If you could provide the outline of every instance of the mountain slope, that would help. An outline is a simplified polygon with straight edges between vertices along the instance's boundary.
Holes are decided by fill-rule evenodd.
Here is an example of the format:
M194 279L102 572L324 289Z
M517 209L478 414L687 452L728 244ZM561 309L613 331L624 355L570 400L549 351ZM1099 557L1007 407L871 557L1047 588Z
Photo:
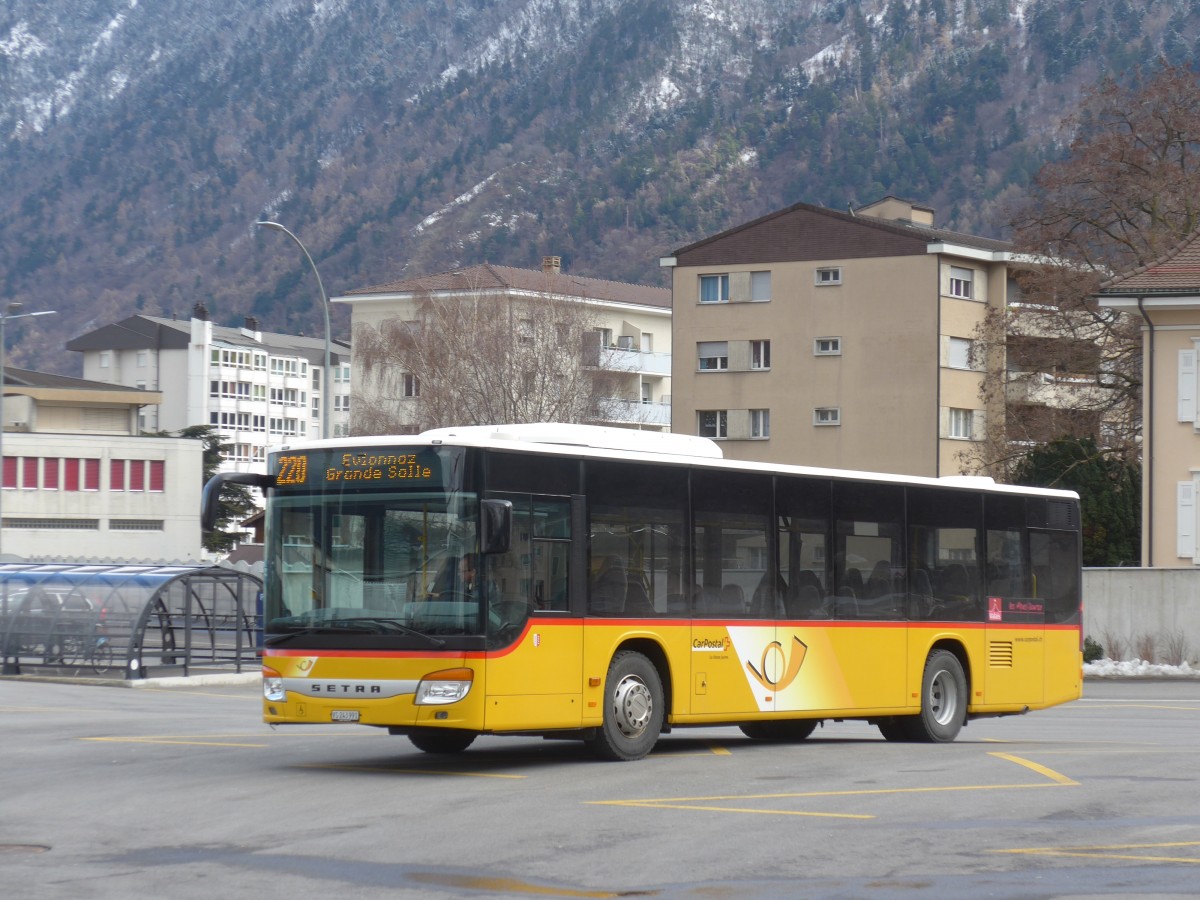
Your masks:
M1200 20L1195 0L1166 4L1117 0L837 0L825 3L784 0L331 0L72 0L11 0L0 14L0 185L0 279L4 300L60 314L11 323L9 361L51 371L78 371L61 344L70 337L136 312L185 316L198 300L226 324L253 313L271 330L314 332L321 326L315 284L294 244L251 223L266 216L282 221L305 242L330 293L481 261L535 268L543 254L561 255L569 272L664 285L657 259L689 241L798 200L841 208L891 193L933 203L941 225L992 235L1003 229L1005 207L1055 146L1057 124L1088 84L1163 53L1174 62L1191 57Z

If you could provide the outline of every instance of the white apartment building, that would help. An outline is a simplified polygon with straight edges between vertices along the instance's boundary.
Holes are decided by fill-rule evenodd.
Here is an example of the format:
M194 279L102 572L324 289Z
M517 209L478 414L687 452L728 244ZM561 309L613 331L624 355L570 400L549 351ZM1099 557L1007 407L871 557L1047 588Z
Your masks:
M265 471L267 448L293 440L322 438L322 403L331 402L330 429L333 435L345 433L349 419L350 381L348 344L330 341L330 389L323 382L325 339L263 332L256 319L248 318L241 329L214 325L200 304L188 321L139 314L68 341L66 349L82 353L84 378L162 393L162 405L144 407L138 423L138 430L175 432L188 426L213 425L231 447L223 471Z
M4 371L2 488L0 494L0 557L6 560L75 557L175 560L202 559L199 516L203 445L199 440L139 435L138 422L145 410L163 401L159 393L6 367Z
M378 327L387 320L400 320L420 328L421 304L428 299L477 300L496 303L498 310L510 299L525 305L532 322L539 316L538 304L567 299L585 304L594 326L579 357L580 365L614 376L612 394L601 399L597 424L660 431L669 431L671 419L671 294L670 289L563 274L559 257L544 257L541 271L485 264L353 290L331 301L351 305L353 328ZM415 422L420 389L416 379L392 373L391 380L365 376L361 365L354 390L363 404L393 403L395 420Z

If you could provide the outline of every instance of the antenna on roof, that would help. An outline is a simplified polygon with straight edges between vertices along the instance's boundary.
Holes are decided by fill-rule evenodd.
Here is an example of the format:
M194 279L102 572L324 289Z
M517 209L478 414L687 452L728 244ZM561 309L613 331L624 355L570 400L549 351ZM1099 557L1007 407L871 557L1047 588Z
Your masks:
M852 217L856 217L855 211L851 202L848 202L848 212Z

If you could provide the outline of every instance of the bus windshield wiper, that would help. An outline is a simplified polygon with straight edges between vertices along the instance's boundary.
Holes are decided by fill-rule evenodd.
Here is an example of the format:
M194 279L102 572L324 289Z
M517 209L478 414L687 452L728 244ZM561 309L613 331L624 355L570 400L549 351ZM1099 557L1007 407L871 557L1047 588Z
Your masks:
M359 617L347 619L340 619L339 622L345 622L365 626L374 626L375 633L384 633L403 634L420 637L428 641L431 645L440 647L445 645L445 641L408 626L389 618L375 617Z
M401 634L418 637L427 641L431 646L440 647L444 646L444 641L390 619L373 617L358 617L360 618L335 619L308 626L295 625L286 632L267 635L264 640L265 644L273 646L286 642L299 635L314 634L335 634L347 632L369 634Z

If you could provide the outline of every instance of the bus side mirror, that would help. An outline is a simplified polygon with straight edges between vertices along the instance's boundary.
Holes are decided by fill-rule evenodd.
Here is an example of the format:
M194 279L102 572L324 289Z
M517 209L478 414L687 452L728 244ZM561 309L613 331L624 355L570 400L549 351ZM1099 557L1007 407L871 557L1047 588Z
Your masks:
M481 501L480 546L482 554L502 554L508 552L511 544L512 524L512 502L507 500L485 499Z
M275 486L276 480L275 476L261 473L244 473L229 472L216 474L205 484L202 495L201 514L201 528L203 533L207 534L213 531L220 513L220 494L225 484L230 483L243 484L260 488L264 491Z

